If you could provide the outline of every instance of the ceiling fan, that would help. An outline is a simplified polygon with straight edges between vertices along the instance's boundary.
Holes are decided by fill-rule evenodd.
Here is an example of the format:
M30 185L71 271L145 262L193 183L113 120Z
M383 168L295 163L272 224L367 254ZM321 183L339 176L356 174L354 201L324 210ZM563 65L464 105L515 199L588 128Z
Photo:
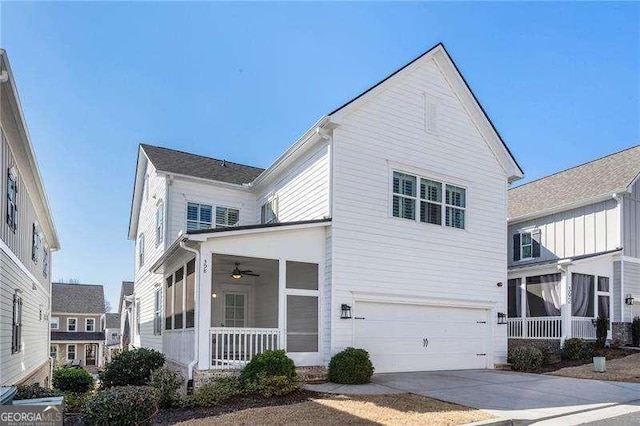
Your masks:
M232 272L231 277L236 280L242 278L243 275L259 277L261 275L252 272L251 270L240 270L239 267L239 263L235 261L235 267L233 271Z

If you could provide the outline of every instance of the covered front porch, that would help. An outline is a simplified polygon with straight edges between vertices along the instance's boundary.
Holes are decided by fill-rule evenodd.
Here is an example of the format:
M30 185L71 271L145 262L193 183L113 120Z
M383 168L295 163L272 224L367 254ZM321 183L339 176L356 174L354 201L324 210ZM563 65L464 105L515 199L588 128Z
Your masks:
M509 271L508 292L507 334L509 339L558 339L562 341L572 337L592 340L596 340L596 330L594 320L601 315L609 318L610 325L614 305L613 272L613 262L610 256L578 260L561 260L556 263L519 268L514 268ZM611 325L607 337L611 339Z
M169 360L199 370L241 369L257 354L270 349L284 349L297 366L316 366L321 364L321 291L324 280L326 233L324 223L313 226L282 226L255 230L231 229L224 231L191 233L163 264L163 351Z

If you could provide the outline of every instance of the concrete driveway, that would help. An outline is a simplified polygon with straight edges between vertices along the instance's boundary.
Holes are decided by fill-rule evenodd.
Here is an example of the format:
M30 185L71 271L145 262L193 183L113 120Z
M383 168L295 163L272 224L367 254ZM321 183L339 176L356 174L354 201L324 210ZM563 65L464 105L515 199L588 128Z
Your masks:
M580 414L583 419L592 410L594 418L599 418L594 411L615 406L620 410L627 406L632 408L624 412L632 412L640 409L637 404L625 404L640 400L640 383L609 382L492 370L457 370L452 371L397 373L375 374L372 384L352 386L331 384L311 385L308 389L324 392L352 394L408 392L476 408L516 421L546 420L555 423L568 424L566 416L572 414ZM562 421L557 417L563 417Z

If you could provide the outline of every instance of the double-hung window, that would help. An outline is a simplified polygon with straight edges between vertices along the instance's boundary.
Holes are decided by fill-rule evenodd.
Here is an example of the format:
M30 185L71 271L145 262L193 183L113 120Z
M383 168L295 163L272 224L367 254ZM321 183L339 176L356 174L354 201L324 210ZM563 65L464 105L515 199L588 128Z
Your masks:
M540 240L541 242L541 233L540 229L533 229L531 230L522 230L516 231L513 235L513 260L515 261L531 259L540 257L541 247Z
M396 217L415 220L416 202L416 185L417 177L399 172L393 172L393 216Z
M59 328L59 317L50 317L50 322L52 331L53 330L58 330Z
M138 244L139 268L143 266L145 261L145 236L144 234L140 234Z
M76 345L74 344L70 344L68 345L67 346L67 360L75 360L76 356Z
M45 279L48 275L49 265L49 247L45 244L43 247L42 260L43 258L42 267L42 272Z
M136 324L135 328L136 330L136 334L139 335L140 334L141 314L141 306L140 299L136 299L135 304L135 314Z
M413 220L436 225L465 229L466 199L466 189L444 182L400 172L393 171L393 192L392 213L394 217ZM418 215L416 211L416 203L419 203Z
M75 318L68 318L67 321L67 331L72 332L78 331L77 330L77 319Z
M32 226L32 258L33 262L37 264L38 263L39 251L41 243L41 239L39 231L37 225L34 223Z
M163 237L164 231L163 233L164 223L164 205L161 199L156 206L156 223L155 227L156 239L156 247L163 242Z
M13 308L12 331L12 354L20 352L22 347L22 312L23 302L21 297L17 292L13 297Z
M95 319L93 318L86 318L85 323L85 330L88 332L94 332L95 330Z
M162 329L162 287L159 285L155 291L154 310L154 335L161 335Z
M263 224L278 223L278 198L274 198L264 203L261 207L261 223Z
M7 173L7 223L10 229L15 232L17 227L17 196L18 192L17 181L17 174L14 169L15 168L10 168Z
M532 237L530 232L524 232L520 234L520 258L525 259L532 258L533 250L533 246Z
M212 228L212 206L208 205L201 204L195 203L187 203L187 230L190 231Z
M230 208L222 207L216 207L216 228L220 228L231 227L237 226L239 221L239 210Z

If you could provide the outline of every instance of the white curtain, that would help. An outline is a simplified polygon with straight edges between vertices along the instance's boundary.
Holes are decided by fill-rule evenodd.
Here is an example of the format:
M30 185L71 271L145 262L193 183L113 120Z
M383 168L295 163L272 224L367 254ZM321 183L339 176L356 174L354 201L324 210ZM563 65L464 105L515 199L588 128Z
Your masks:
M544 275L540 277L541 282L542 298L543 299L547 316L560 316L560 289L559 274L550 274L548 275Z
M572 316L581 317L586 317L594 315L589 308L592 304L593 292L593 276L582 274L572 273Z

